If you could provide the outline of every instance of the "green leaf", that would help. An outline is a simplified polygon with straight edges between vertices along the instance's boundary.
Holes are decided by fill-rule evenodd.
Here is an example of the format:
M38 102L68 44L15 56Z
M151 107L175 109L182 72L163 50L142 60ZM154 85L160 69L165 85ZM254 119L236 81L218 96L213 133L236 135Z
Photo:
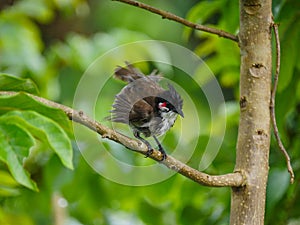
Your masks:
M298 48L298 42L295 40L299 40L300 34L300 32L298 28L300 25L300 21L296 15L293 19L292 17L290 21L284 21L282 25L279 28L281 32L280 33L282 38L281 43L281 63L280 74L282 74L283 75L279 77L278 89L278 93L284 90L289 84L291 82L294 71L295 68L297 64Z
M8 71L13 71L17 74L23 73L29 71L36 76L42 76L45 72L46 66L45 59L41 53L43 49L43 44L40 37L40 33L35 23L27 18L17 13L14 14L12 10L11 13L0 13L0 29L1 49L0 53L1 61L1 69L4 68Z
M33 81L29 79L23 79L13 76L6 74L1 74L0 72L0 90L3 91L22 91L37 95L38 95L38 91L37 87Z
M195 6L191 9L187 16L187 19L193 22L197 22L201 24L211 17L224 5L224 1L201 1Z
M6 196L4 197L13 196L19 195L20 191L19 193L18 187L19 185L13 177L6 171L0 170L0 196Z
M35 137L48 144L53 151L57 154L64 166L68 168L73 169L73 161L72 163L73 153L72 146L70 140L68 136L65 132L55 121L33 111L11 111L2 116L0 119L1 123L17 124L23 127Z
M18 120L14 118L11 121L8 117L3 116L1 117L0 118L0 125L5 126L15 125L18 129L6 129L6 135L10 137L16 137L11 139L10 139L9 143L14 149L15 154L17 155L21 162L21 160L29 155L29 150L35 143L33 136L26 130L21 126L22 125L17 123Z
M30 174L24 169L22 165L22 161L19 159L17 153L16 155L17 150L14 146L21 146L24 140L27 147L32 147L34 143L31 136L17 125L9 124L0 124L0 160L7 164L9 170L14 178L18 182L24 186L33 190L38 191L38 189L35 182L30 179ZM13 142L16 145L12 145Z
M51 119L61 126L68 134L69 135L71 135L71 129L70 122L68 118L64 112L62 110L50 107L39 102L25 93L18 93L16 94L11 96L7 95L4 95L0 96L0 115L9 112L7 111L18 110L30 110L34 111Z
M7 171L1 170L0 171L0 185L1 187L4 186L17 187L19 185Z
M26 1L21 1L16 3L14 8L13 9L16 14L23 14L33 18L40 22L47 22L54 17L53 16L52 5L48 3L50 2L44 1L40 1L28 0Z
M289 175L285 168L283 171L282 169L274 169L270 171L268 184L267 189L267 206L268 210L271 210L281 199L289 186Z
M190 10L187 16L187 20L191 21L195 23L204 24L209 18L214 16L220 9L224 3L224 1L201 1ZM187 27L184 28L184 32L183 34L185 39L188 40L188 37L192 34L193 30L191 28ZM203 34L203 33L204 32L200 33Z

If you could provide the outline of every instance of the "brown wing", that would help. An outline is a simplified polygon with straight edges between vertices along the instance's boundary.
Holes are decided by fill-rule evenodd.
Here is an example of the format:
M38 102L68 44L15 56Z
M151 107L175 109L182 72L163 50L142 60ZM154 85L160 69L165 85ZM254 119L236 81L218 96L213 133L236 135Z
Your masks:
M147 115L151 114L150 109L151 102L147 101L149 96L157 96L159 92L165 91L153 80L152 80L150 76L145 77L135 80L124 87L121 91L116 97L113 106L113 110L111 110L112 116L111 121L124 123L129 124L131 118L136 122L137 115L143 107L146 109ZM145 118L145 115L141 116ZM139 102L141 104L136 104ZM132 113L132 115L128 114Z
M154 113L153 108L149 103L142 99L143 100L140 100L134 104L129 114L129 122L135 126L140 127L151 120L151 118L155 115L153 115Z

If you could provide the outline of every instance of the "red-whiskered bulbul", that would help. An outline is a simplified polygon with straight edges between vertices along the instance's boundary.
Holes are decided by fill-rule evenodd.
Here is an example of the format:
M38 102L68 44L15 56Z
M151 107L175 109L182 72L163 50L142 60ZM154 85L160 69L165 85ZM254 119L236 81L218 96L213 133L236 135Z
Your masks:
M156 142L160 151L163 156L162 160L166 159L167 156L157 137L164 134L173 126L178 114L184 118L184 115L182 111L183 101L179 94L171 84L168 84L168 90L163 89L158 83L161 78L160 73L159 75L155 69L151 74L147 76L127 62L126 63L127 67L117 67L115 71L115 78L122 80L128 83L116 96L113 105L113 110L111 110L112 116L111 121L129 124L133 131L134 136L146 144L148 148L147 156L151 155L153 150L149 142L140 136L141 133L146 137L152 136Z

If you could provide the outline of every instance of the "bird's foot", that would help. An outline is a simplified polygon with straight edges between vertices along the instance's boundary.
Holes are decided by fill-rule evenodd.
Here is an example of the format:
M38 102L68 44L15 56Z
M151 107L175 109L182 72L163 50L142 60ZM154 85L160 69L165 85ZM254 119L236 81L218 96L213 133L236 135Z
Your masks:
M156 136L153 135L153 137L156 142L158 146L158 150L160 151L162 155L162 159L159 161L164 161L167 157L167 155L164 149L159 141Z
M137 138L145 144L146 144L148 150L147 151L145 154L145 158L146 158L152 155L153 151L154 151L150 143L146 140L141 137L140 136L139 132L135 132L134 135ZM162 159L159 161L164 161L167 157L167 155L165 151L160 143L156 137L157 136L153 136L158 145L158 149L162 155Z
M148 141L141 137L139 132L134 132L134 136L144 143L146 145L148 150L147 151L145 155L145 158L147 158L153 153L153 149L151 145Z
M145 158L147 158L153 153L153 149L150 143L147 141L143 139L142 138L142 142L145 144L146 144L148 150L147 151L145 155Z
M148 148L148 150L145 155L145 158L147 158L153 153L153 149L152 148Z
M162 155L162 159L159 161L164 161L167 157L167 155L163 148L160 146L159 145L159 149L158 149ZM146 154L145 153L145 158L149 157L153 152L154 150L153 149L148 147L148 150Z
M161 162L162 161L164 161L167 157L167 155L162 146L160 145L158 150L161 152L162 156Z

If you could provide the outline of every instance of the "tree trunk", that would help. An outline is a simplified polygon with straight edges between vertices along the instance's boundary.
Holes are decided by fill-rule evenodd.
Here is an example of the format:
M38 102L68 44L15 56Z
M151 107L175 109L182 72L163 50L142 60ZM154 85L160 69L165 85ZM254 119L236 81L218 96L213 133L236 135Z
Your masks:
M255 225L264 224L266 189L268 174L268 170L270 138L270 105L271 83L272 69L271 34L272 15L271 8L272 0L240 0L240 25L239 42L241 55L240 82L240 120L237 144L237 151L235 171L243 171L247 177L247 184L242 188L232 188L230 225L236 225L244 224L247 225Z

